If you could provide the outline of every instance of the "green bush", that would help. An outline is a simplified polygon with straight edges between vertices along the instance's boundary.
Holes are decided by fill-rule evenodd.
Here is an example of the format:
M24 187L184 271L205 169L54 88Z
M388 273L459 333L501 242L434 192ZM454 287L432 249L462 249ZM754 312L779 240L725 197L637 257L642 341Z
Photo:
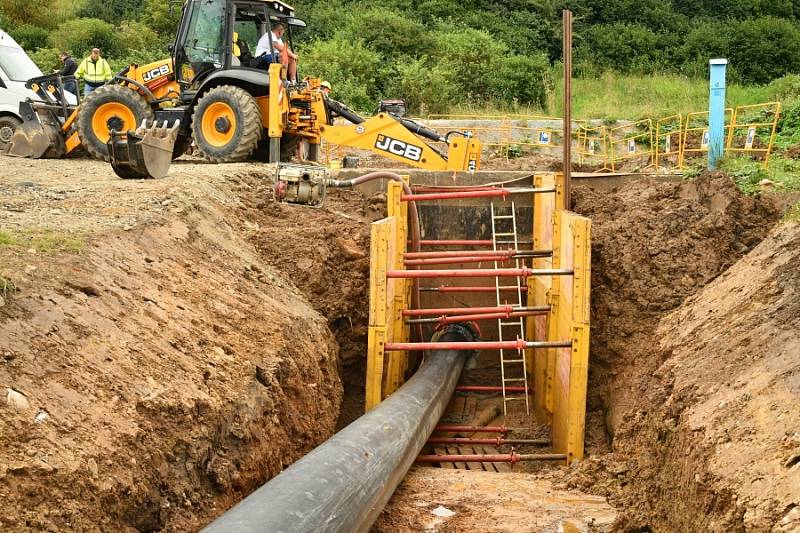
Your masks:
M772 17L763 17L757 19L740 21L735 27L731 39L730 59L736 66L743 81L751 83L764 84L787 73L800 73L800 29L789 20Z
M376 52L369 49L360 41L353 41L342 36L338 36L328 41L315 41L299 49L300 67L303 75L317 76L330 82L333 86L333 97L346 103L352 107L364 111L373 109L379 97L378 88L383 82L384 71L382 57Z
M63 67L58 57L60 50L55 48L46 48L39 48L32 52L28 50L28 54L31 59L40 69L43 73L47 74L52 72L55 70L59 70Z
M783 101L800 97L800 75L796 74L789 74L787 75L772 81L767 88L770 99Z
M448 113L454 106L464 103L464 94L457 82L456 72L445 62L432 64L428 61L421 59L407 61L397 66L397 74L391 79L386 96L396 97L405 99L410 113L420 115L431 113Z
M143 0L84 0L83 6L78 11L77 16L85 18L93 18L100 19L117 24L124 19L133 19L138 17L142 10L144 4Z
M40 27L49 28L53 27L53 20L51 14L51 9L53 5L53 0L0 0L0 12L3 13L11 24L2 28L5 30L13 29L15 25L22 25L27 24Z
M9 33L20 46L27 50L32 51L38 48L47 46L49 33L47 29L28 24L24 24L19 26L10 28Z
M51 34L50 45L58 49L71 51L78 61L87 55L95 47L100 48L103 56L112 57L120 51L122 44L118 38L116 29L112 24L98 19L89 19L81 18L67 21L63 23Z
M453 71L454 81L460 85L466 101L470 103L476 103L485 101L491 97L490 88L493 83L494 71L497 62L508 54L508 49L505 44L496 40L488 32L468 28L452 31L442 31L433 33L436 45L431 52L431 57L438 63L444 63Z
M658 35L650 29L639 24L623 23L615 23L592 26L585 34L585 41L579 52L579 59L583 61L590 61L606 68L626 71L645 72L652 72L660 67L660 48L663 42Z
M544 106L546 102L547 90L550 85L549 74L549 63L543 53L530 56L524 56L510 55L497 58L490 80L489 96L495 100L503 102L513 102L526 105Z
M403 15L400 11L381 8L371 8L353 14L347 21L339 35L346 35L348 39L360 40L368 44L369 48L388 58L404 55L415 55L422 51L429 49L434 44L430 34L423 25Z

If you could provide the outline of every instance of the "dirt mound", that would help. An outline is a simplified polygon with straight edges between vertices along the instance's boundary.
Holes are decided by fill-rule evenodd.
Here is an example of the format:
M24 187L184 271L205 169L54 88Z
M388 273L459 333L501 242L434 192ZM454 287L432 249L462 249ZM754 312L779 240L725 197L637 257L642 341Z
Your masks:
M572 209L593 219L592 252L592 308L590 409L605 408L608 416L608 426L612 434L619 423L620 414L638 395L628 387L633 373L650 372L651 352L636 348L646 346L659 318L724 271L762 239L778 215L769 204L741 194L726 176L716 173L710 173L692 181L680 182L633 181L623 189L612 191L595 191L587 187L574 188Z
M328 437L334 429L342 396L337 345L325 322L284 274L266 263L242 235L249 222L236 214L237 196L219 167L198 167L163 180L128 182L111 178L108 165L80 163L90 170L85 181L66 179L43 163L35 183L21 185L6 177L0 183L0 203L13 207L4 214L6 237L0 246L0 276L13 281L16 290L6 290L0 312L0 446L0 530L125 531L194 531ZM74 240L73 254L55 246L28 249L24 228L32 221L49 230L47 244L61 240L60 232L76 223L85 232L89 227L81 223L84 204L100 222Z
M664 363L637 383L642 398L618 428L613 454L579 466L572 485L601 487L618 497L617 503L627 508L622 528L651 528L657 531L768 531L781 532L800 531L800 365L800 224L781 225L747 256L661 321L652 347Z

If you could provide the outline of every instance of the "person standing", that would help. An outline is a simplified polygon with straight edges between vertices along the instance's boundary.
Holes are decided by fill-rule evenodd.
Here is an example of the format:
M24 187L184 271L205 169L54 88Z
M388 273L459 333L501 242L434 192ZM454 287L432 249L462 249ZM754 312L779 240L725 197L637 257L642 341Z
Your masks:
M108 63L100 54L99 48L93 48L90 55L82 61L75 74L76 78L84 78L84 97L88 96L93 90L103 85L112 79L111 69Z
M60 75L63 77L72 76L74 75L78 67L74 59L66 52L62 51L59 55L59 59L63 65ZM67 91L77 95L77 81L74 79L64 80L64 89Z

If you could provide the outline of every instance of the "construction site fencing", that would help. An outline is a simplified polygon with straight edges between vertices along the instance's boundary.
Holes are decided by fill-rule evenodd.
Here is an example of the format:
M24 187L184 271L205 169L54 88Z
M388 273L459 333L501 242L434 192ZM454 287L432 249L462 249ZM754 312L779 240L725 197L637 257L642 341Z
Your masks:
M667 168L671 167L676 168L680 166L681 152L683 141L683 114L676 114L658 119L656 123L655 144L655 155L654 166L658 169Z
M652 120L648 118L608 129L609 161L611 170L616 171L624 162L635 161L640 170L652 166L654 158L654 134Z
M775 139L780 110L780 102L770 102L770 103L741 106L735 108L726 145L726 152L743 154L763 161L765 168L769 163L769 159Z
M628 169L645 170L649 168L681 170L708 153L708 111L697 111L684 114L676 114L656 119L646 118L609 127L597 121L576 120L572 138L575 163L594 172L617 171ZM564 141L562 118L543 115L516 115L436 114L414 120L444 135L453 130L470 132L482 142L484 159L503 158L508 161L518 157L540 154L560 158ZM780 112L779 101L725 109L725 146L728 153L749 156L768 165L775 139ZM323 143L322 158L326 164L335 164L352 151L341 146ZM446 143L425 141L439 149L446 150Z

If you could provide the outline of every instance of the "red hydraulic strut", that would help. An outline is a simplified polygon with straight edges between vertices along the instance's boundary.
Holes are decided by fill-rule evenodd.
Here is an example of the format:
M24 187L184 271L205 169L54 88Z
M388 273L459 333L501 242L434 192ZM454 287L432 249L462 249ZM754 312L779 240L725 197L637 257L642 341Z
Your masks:
M473 263L494 262L506 262L511 260L512 257L509 253L508 255L486 256L469 256L433 258L413 259L405 260L404 263L407 266L425 265L448 264Z
M491 189L473 191L440 192L436 193L410 194L401 194L401 201L417 201L440 200L452 199L475 198L479 198L500 197L504 199L508 196L510 190L503 188Z
M513 255L518 252L515 250L458 250L456 251L440 251L418 252L408 252L404 254L404 259L442 258L444 257L477 256L500 256Z
M515 268L508 268L506 269L463 269L441 270L396 270L386 271L387 278L430 278L453 277L526 277L538 275L572 275L574 270L562 269L543 269Z
M496 350L501 349L518 350L542 348L552 348L571 347L571 341L527 341L520 339L514 341L488 341L466 342L425 342L403 343L386 343L384 346L384 351L402 351L425 350Z
M566 460L566 454L517 454L515 451L508 454L488 454L484 455L480 454L468 455L421 455L416 458L416 462L421 463L463 462L508 462L514 464L521 461L550 460Z
M496 292L496 288L492 286L440 286L438 287L424 287L419 290L426 292L455 293L491 292ZM527 286L523 286L520 288L516 286L500 286L500 292L515 292L519 289L524 293L528 290Z
M432 437L427 440L428 444L451 444L474 445L549 445L551 441L540 439L507 439L500 436L493 438L473 438L451 437Z
M434 432L459 433L474 433L478 432L485 433L500 433L505 434L509 432L509 428L505 426L480 426L456 425L440 424L435 427Z
M503 305L505 306L488 307L458 308L438 308L420 309L402 310L402 316L437 316L455 314L471 314L497 312L512 312L514 307L510 305Z

